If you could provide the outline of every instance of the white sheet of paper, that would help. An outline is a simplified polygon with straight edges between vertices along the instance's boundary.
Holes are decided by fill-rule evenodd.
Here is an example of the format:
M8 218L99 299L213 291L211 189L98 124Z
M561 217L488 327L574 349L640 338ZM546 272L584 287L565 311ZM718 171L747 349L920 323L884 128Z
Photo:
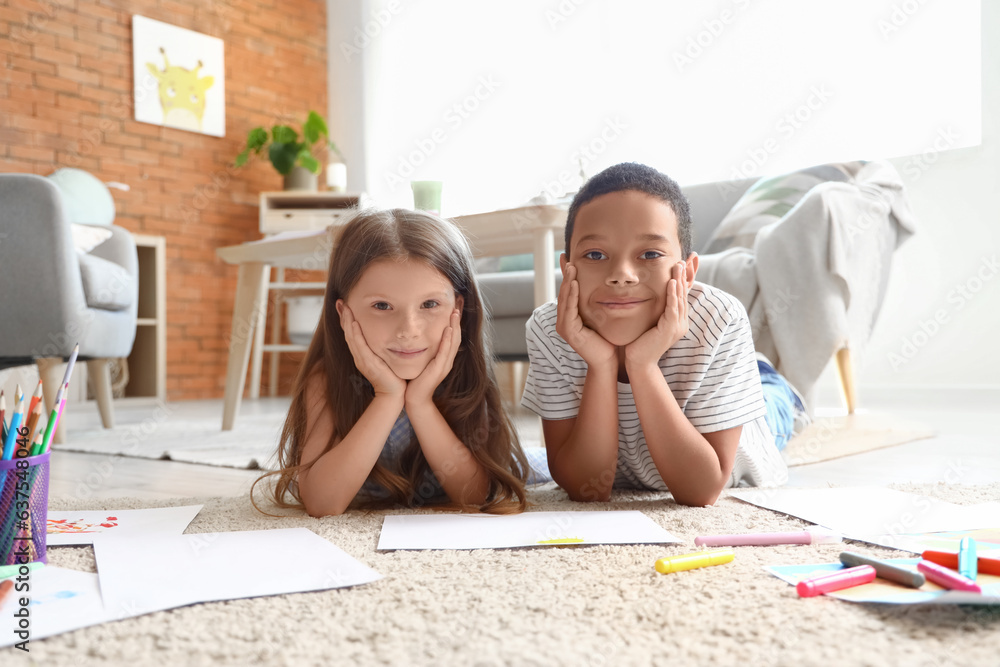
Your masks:
M4 619L3 623L4 631L0 633L0 647L11 646L23 640L12 632L15 628L12 615L20 609L19 598L29 596L30 640L33 641L116 619L105 611L100 593L97 574L83 572L51 566L46 566L30 572L27 583L30 587L30 591L12 592L0 605L0 618Z
M378 545L378 550L415 549L459 549L506 548L560 544L643 544L680 542L675 537L639 511L572 511L568 512L530 512L514 515L471 515L449 514L414 515L388 515L384 519Z
M192 505L190 506L124 510L104 510L70 511L49 510L47 514L47 546L80 545L92 544L95 536L99 534L140 534L157 533L181 535L204 505Z
M145 535L139 540L124 536L102 535L95 540L94 547L105 608L113 614L135 615L197 603L338 588L377 581L381 575L306 528L177 535Z
M879 487L840 487L820 489L794 488L742 489L732 491L730 495L752 504L794 516L852 537L969 530L990 527L996 524L1000 504L993 502L969 506L957 505L926 496Z

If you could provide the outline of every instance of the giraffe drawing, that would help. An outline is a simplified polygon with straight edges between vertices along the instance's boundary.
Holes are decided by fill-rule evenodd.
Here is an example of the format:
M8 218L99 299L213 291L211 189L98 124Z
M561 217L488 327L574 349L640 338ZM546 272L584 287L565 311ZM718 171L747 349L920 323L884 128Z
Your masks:
M179 66L171 66L165 50L161 47L160 52L163 56L165 67L161 72L154 63L146 63L149 70L158 81L159 97L164 116L163 125L187 130L200 131L205 109L205 93L214 83L214 76L198 77L198 72L203 65L199 59L197 67L189 70Z

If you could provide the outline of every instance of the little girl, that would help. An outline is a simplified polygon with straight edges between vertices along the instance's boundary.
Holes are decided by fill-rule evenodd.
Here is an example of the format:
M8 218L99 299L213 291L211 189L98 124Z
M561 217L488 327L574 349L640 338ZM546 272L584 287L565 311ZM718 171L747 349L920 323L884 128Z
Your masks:
M503 410L483 330L484 312L473 270L471 252L463 233L452 224L426 213L399 209L361 213L342 228L332 254L322 316L297 377L277 453L280 469L263 476L278 475L272 492L278 507L303 507L312 516L339 515L357 500L363 504L420 506L446 503L492 513L518 512L526 509L525 482L529 469L511 421Z

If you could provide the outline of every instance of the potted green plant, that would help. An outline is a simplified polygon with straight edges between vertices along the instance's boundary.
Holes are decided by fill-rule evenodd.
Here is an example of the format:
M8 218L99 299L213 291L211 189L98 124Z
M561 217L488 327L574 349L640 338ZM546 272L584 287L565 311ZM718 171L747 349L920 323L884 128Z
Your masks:
M342 155L334 142L330 140L326 122L316 111L310 111L302 129L301 135L289 125L277 124L272 127L270 133L263 127L256 127L249 132L245 149L237 157L235 163L238 168L245 165L252 154L258 155L267 147L270 161L274 167L284 178L284 186L286 190L298 189L317 190L317 177L323 167L315 152L321 147L332 151L342 159Z

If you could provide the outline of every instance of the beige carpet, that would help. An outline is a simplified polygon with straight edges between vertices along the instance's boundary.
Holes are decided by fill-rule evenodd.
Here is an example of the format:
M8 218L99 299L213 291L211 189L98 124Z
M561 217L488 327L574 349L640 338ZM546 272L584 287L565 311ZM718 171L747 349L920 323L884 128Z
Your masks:
M936 435L930 427L885 414L875 413L864 413L817 419L787 443L784 453L785 459L789 466L804 465L834 459L932 437Z
M162 459L216 466L253 469L271 469L283 418L282 414L240 415L232 431L221 431L218 415L213 416L149 418L137 424L119 425L114 429L70 430L67 443L53 446L58 451L74 451L155 459ZM784 455L789 465L805 465L935 436L929 427L888 415L868 413L818 419L788 443ZM525 447L542 446L537 418L515 419Z
M31 643L30 661L44 665L354 665L858 665L996 665L1000 649L1000 612L998 608L858 605L827 598L799 599L791 586L762 571L764 565L835 561L840 546L740 548L732 564L670 575L654 572L656 558L693 551L693 537L706 533L798 529L803 522L726 497L710 508L679 508L664 494L617 494L613 503L585 505L567 502L565 494L549 485L531 493L538 510L639 509L686 543L672 546L601 546L469 551L375 552L383 512L355 513L318 520L301 515L276 520L256 514L246 499L177 499L175 504L206 503L187 533L306 526L385 575L384 580L351 589L202 604L97 626ZM1000 483L987 486L908 485L895 487L969 505L1000 497ZM50 550L51 564L94 572L92 547L64 547ZM85 503L53 499L56 509L109 509L157 506L164 504L125 499ZM1 649L0 665L29 665L29 657L12 649ZM850 542L850 547L886 557L907 554ZM276 555L276 567L294 567L295 554Z

